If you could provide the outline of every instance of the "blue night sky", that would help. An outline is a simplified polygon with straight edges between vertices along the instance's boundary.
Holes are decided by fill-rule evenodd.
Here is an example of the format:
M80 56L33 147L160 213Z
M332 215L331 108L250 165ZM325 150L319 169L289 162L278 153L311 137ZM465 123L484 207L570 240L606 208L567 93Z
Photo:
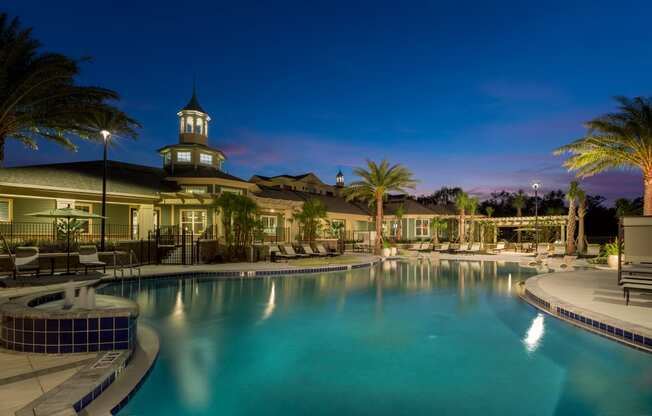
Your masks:
M137 142L120 141L110 154L112 159L158 166L162 163L155 149L177 141L177 111L187 102L195 74L200 102L212 117L210 141L228 155L227 171L247 179L254 173L269 175L313 171L330 183L340 167L349 181L351 169L364 163L365 158L382 159L407 165L421 181L417 193L428 193L443 185L458 185L481 196L492 190L526 188L532 179L540 179L547 189L566 187L569 177L551 150L583 134L582 121L613 109L613 95L652 95L652 33L650 25L652 2L437 2L231 2L144 2L35 1L5 2L4 10L19 17L49 49L76 57L93 56L94 62L85 65L81 82L115 89L123 96L119 106L145 125ZM7 152L7 165L99 159L102 151L98 144L82 144L77 154L44 143L39 152L30 152L13 142ZM609 197L638 196L642 191L640 175L630 172L614 172L583 181L588 191Z

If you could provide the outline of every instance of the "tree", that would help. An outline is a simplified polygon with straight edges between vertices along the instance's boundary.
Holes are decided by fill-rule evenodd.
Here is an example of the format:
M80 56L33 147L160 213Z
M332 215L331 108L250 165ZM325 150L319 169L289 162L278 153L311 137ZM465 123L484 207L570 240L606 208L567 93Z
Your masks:
M467 205L466 212L470 217L469 222L470 242L473 243L475 239L475 224L474 215L475 217L480 202L478 197L469 197Z
M461 244L465 243L465 221L466 211L469 205L469 201L470 199L467 193L461 192L456 195L455 204L458 210L459 214L459 241Z
M215 207L221 211L222 217L222 222L226 243L227 251L226 256L232 259L240 259L246 257L246 248L252 245L256 234L262 230L262 222L257 218L258 208L257 204L249 197L228 192L224 192L214 202Z
M438 217L434 217L430 220L430 224L431 234L433 239L432 240L434 244L439 244L439 237L440 231L446 229L448 225L447 220Z
M568 202L568 211L566 245L566 254L573 255L576 250L575 240L576 220L576 203L580 189L578 185L577 181L572 181L566 194L566 198Z
M116 92L100 87L75 85L75 78L80 74L80 64L88 60L74 60L61 54L40 52L41 43L32 37L31 28L22 28L17 18L10 19L7 14L0 14L0 165L4 160L6 139L12 139L22 142L27 148L38 149L38 140L47 140L52 141L72 150L77 149L70 136L93 140L101 140L95 127L89 125L88 120L91 115L106 112L116 112L122 114L107 101L119 99ZM122 120L134 127L138 124L123 114Z
M370 206L375 204L375 222L376 236L374 246L375 253L380 254L382 246L383 203L388 193L392 192L407 193L406 188L414 189L417 182L413 177L412 173L406 168L399 164L390 166L389 162L385 159L379 164L367 159L367 169L363 168L357 168L352 172L361 179L353 182L344 190L344 195L348 201L356 199L366 201Z
M625 198L620 198L615 201L614 205L616 211L616 215L619 219L624 216L632 216L641 215L642 211L642 202L641 198L636 198L632 200Z
M576 171L578 177L588 177L610 169L635 168L641 170L643 175L644 197L644 215L652 215L652 98L638 97L631 99L624 97L615 97L618 104L618 111L600 116L586 123L587 132L584 136L570 144L561 147L555 150L556 155L569 153L571 156L563 163L570 170Z
M521 217L523 208L525 208L527 199L527 195L522 191L524 190L519 190L518 193L514 194L512 201L512 207L516 209L516 213L517 217ZM520 228L517 231L517 240L520 245L522 238L522 234Z
M327 211L326 207L322 201L316 198L312 198L304 202L300 211L294 213L293 217L299 224L303 234L302 239L306 241L313 242L316 238L322 224L322 220L327 219Z
M578 206L577 212L578 220L578 228L577 245L577 249L578 253L583 254L586 248L585 225L585 218L587 211L587 196L584 190L578 188L577 194Z

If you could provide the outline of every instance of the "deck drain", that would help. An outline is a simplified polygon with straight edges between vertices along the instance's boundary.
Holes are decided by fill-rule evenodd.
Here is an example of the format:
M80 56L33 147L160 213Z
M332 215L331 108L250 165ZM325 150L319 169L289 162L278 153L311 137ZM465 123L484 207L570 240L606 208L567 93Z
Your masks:
M107 352L104 356L97 361L91 368L94 369L102 369L110 367L122 353L120 352Z

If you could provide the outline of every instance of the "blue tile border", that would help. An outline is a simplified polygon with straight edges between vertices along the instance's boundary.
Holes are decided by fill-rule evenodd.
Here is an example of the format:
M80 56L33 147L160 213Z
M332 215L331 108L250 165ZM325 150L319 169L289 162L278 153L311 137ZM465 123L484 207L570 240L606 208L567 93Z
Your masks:
M584 329L607 337L621 342L627 345L652 353L652 338L641 334L636 333L630 329L618 327L594 318L588 317L586 313L582 314L577 313L565 307L557 305L552 306L550 302L534 294L525 287L522 298L534 306L547 312L553 316L569 322Z

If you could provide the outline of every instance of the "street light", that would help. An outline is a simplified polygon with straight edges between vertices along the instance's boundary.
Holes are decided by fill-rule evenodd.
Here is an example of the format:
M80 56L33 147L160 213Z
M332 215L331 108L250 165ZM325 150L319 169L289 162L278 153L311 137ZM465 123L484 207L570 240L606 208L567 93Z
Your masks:
M539 234L538 223L538 191L541 187L541 183L536 180L531 183L531 185L534 191L535 197L535 253L538 253Z
M101 234L100 251L105 251L105 227L106 205L106 192L107 170L107 161L108 143L111 133L107 130L101 130L100 133L104 140L103 165L102 197L101 217Z

